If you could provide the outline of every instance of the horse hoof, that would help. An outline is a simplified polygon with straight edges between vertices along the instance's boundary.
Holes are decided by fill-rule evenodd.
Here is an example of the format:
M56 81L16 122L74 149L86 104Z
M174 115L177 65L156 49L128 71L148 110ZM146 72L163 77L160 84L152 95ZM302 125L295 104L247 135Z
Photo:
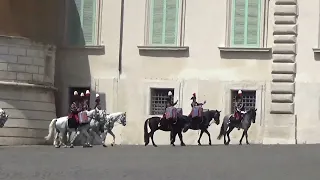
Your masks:
M60 146L56 145L55 148L60 148Z
M197 144L200 146L203 144L199 143Z
M224 145L229 145L229 143L228 142L224 142Z
M176 145L174 144L170 144L174 147Z
M213 144L209 143L209 147L210 146Z
M114 146L114 144L111 144L111 146Z
M104 144L102 146L104 147L108 147Z
M181 145L182 146L186 146L183 142Z
M152 145L155 147L157 147L157 145Z
M239 143L239 145L242 145L242 143Z
M250 143L248 142L245 143L248 145L250 145Z
M73 144L72 146L71 144L70 148L74 148Z

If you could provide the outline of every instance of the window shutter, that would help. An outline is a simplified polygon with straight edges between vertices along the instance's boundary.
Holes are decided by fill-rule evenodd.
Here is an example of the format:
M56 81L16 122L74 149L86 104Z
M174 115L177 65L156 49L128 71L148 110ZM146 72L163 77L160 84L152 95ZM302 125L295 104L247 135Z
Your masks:
M233 0L232 10L233 14L232 16L233 20L232 25L232 45L235 46L241 46L245 45L245 34L246 22L245 24L246 18L246 0Z
M166 10L164 14L165 14L165 33L164 44L171 45L176 45L177 37L178 18L178 14L179 0L166 0Z
M260 45L260 32L261 24L260 26L261 6L261 0L247 0L248 2L248 8L247 27L247 44L248 46L252 46L259 47Z
M165 0L152 0L151 18L152 22L151 23L152 27L151 36L151 43L154 44L158 45L162 44L163 40L163 29L164 15L164 11L165 5L164 7Z
M69 6L68 12L68 16L67 37L69 45L80 45L80 43L81 43L79 38L81 35L81 30L82 8L82 0L72 0L74 1L70 1Z
M82 24L83 36L85 43L85 45L95 45L96 43L95 29L96 25L96 0L83 0L83 6L82 11L83 15Z

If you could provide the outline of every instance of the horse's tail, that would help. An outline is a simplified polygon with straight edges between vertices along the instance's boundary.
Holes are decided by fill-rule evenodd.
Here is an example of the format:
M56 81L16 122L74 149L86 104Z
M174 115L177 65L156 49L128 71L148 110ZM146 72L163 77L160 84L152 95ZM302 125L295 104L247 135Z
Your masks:
M53 137L55 130L55 126L57 121L56 117L55 119L53 119L49 125L49 132L47 136L46 135L45 140L49 140Z
M220 132L217 138L219 140L220 140L224 133L224 123L225 125L224 121L221 125Z
M144 141L146 145L149 143L149 138L148 127L149 119L147 119L144 124Z

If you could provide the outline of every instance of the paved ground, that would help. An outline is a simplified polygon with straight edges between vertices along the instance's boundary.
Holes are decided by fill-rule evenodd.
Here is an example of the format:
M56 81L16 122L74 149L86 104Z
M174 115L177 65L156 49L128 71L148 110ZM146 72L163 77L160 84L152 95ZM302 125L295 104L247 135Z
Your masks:
M220 146L194 146L180 147L160 146L156 148L150 146L146 147L142 146L120 146L103 148L99 146L90 149L86 148L78 147L74 149L56 149L50 146L22 147L0 147L0 180L22 180L26 179L31 180L38 180L42 179L53 180L129 180L303 180L319 180L320 176L320 145L310 145L264 146L260 145L242 146Z

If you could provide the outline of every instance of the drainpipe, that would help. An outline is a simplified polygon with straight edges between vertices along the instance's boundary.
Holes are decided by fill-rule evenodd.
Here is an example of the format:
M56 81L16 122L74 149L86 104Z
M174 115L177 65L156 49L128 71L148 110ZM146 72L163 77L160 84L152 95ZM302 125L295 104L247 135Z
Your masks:
M116 107L117 111L119 109L118 105L119 99L118 100L119 94L118 96L119 88L120 77L122 73L122 58L123 42L123 33L124 17L124 0L121 0L121 4L120 17L120 29L119 40L119 44L118 67L118 77L117 81L116 96Z
M124 15L124 0L121 0L121 9L120 14L121 12L120 17L120 30L119 47L119 52L118 67L119 75L118 73L119 77L118 77L120 80L120 76L122 73L122 54L123 38L123 31Z

